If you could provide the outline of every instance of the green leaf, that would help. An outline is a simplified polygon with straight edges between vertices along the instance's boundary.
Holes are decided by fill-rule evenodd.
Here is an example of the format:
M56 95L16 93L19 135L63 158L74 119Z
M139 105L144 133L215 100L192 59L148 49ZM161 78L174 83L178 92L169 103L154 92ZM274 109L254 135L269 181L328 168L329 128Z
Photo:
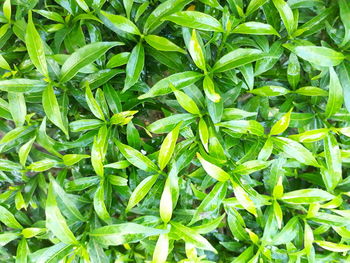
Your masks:
M290 139L296 140L300 142L304 142L306 143L313 142L321 140L325 137L327 136L329 130L326 128L323 128L319 129L306 131L302 133L289 136Z
M44 10L33 10L34 12L39 14L50 20L60 23L64 23L64 20L61 15L55 12L48 11Z
M130 123L134 116L137 112L138 111L126 111L118 113L117 113L112 116L110 120L110 124L116 125L120 125L122 126Z
M221 97L215 90L215 86L213 81L211 77L207 75L205 75L203 82L203 88L206 95L209 99L215 103L219 102L221 98Z
M200 154L201 153L197 153L197 157L202 165L204 169L208 174L209 175L215 179L221 182L223 182L227 181L230 177L230 175L224 171L224 170L217 166L209 162L203 158Z
M3 13L6 18L10 23L11 19L11 0L5 0L3 6Z
M166 16L178 11L182 10L182 8L192 1L189 0L167 0L158 5L148 17L146 20L144 27L144 32L145 34L153 31L159 27L162 23L162 19Z
M323 202L333 199L334 197L333 195L325 191L318 189L309 188L309 189L296 190L291 192L285 193L280 199L284 201L285 202L293 204L309 204Z
M67 154L62 157L62 159L64 164L68 166L74 165L75 164L82 160L90 157L89 155L81 154Z
M249 247L243 252L233 261L232 262L232 263L249 262L248 260L251 259L254 259L254 257L252 258L252 257L254 254L254 247L253 245Z
M151 124L147 127L148 130L154 133L165 133L169 132L180 122L187 123L192 122L195 117L191 114L187 113L183 114L176 114L156 121Z
M276 218L279 230L281 228L283 219L283 213L281 207L277 201L275 201L274 203L273 201L273 206L274 214Z
M116 246L121 245L127 243L134 243L144 239L148 237L161 234L165 234L167 231L165 230L148 227L139 224L133 223L123 223L119 224L114 224L97 228L91 231L89 235L100 244L104 246L112 246L110 245Z
M22 169L21 165L19 165L19 164L8 160L0 159L0 171L18 171Z
M194 100L185 93L179 90L174 89L173 92L177 100L181 106L183 108L188 112L192 114L199 115L200 115L200 111Z
M186 51L166 38L164 37L159 36L155 35L146 35L144 39L149 45L158 50L163 51L174 52L178 52L186 54Z
M293 12L288 3L283 0L274 0L272 1L279 13L284 25L286 25L285 26L289 36L290 35L293 33L297 26L295 23Z
M102 177L104 176L104 173L103 162L105 158L107 142L108 138L108 130L106 126L102 126L99 130L97 136L94 137L93 143L91 151L91 162L96 174Z
M4 246L10 242L18 238L19 236L19 234L15 233L7 232L9 233L4 233L0 234L0 246Z
M30 11L29 10L28 19L28 23L26 28L25 41L27 48L28 53L31 60L34 65L38 70L41 74L48 78L48 70L45 55L44 44L38 32L37 31L33 22L32 16L32 12Z
M3 56L0 54L0 68L2 68L6 70L11 71L11 67L10 66ZM9 1L11 0L6 0Z
M215 185L208 195L207 195L196 210L189 224L190 225L194 224L196 222L205 218L208 218L211 214L216 212L220 206L221 202L222 202L226 195L227 187L227 183L225 182L219 182L215 184Z
M122 92L124 92L127 90L137 82L143 69L144 65L144 50L143 46L140 41L133 49L129 57L128 62L126 68L126 75L124 87Z
M118 94L114 88L113 89L111 85L105 85L103 90L105 95L106 95L106 99L108 104L108 106L112 112L113 113L115 114L121 112L122 110L122 108L120 98Z
M310 151L300 144L290 139L282 137L276 137L272 139L275 147L291 158L293 158L304 164L313 166L318 167L319 167L319 165L317 161Z
M314 237L312 229L305 221L304 236L304 246L307 252L307 253L311 253L312 245L312 244L314 241Z
M71 251L72 247L72 245L60 242L52 246L42 249L38 250L30 255L30 260L33 262L54 262L65 257L66 256L68 256Z
M110 49L116 46L124 44L120 42L96 42L87 45L77 50L69 56L62 66L60 78L60 82L66 82L70 80L84 67L88 65L98 59Z
M343 61L345 57L342 53L335 51L332 49L326 47L312 46L297 46L294 50L293 52L298 56L307 61L316 65L324 67L330 67L338 65Z
M85 217L82 215L77 206L76 203L71 200L71 198L57 182L53 179L51 179L52 187L53 185L53 190L55 195L60 198L60 199L63 203L66 209L73 215L75 219L82 221L86 221Z
M350 245L340 244L335 243L326 241L316 240L315 243L321 247L327 250L335 252L346 252L350 250Z
M304 86L306 87L302 87L296 90L295 93L306 96L328 96L328 92L320 88L311 86Z
M23 228L20 223L19 223L11 212L4 207L2 206L0 206L0 221L8 227L10 228L19 229L23 229Z
M122 177L113 175L109 175L108 178L109 182L113 185L120 186L127 186L127 184L128 180Z
M39 228L33 227L31 228L26 228L22 230L21 234L22 234L24 238L28 238L27 239L38 235L46 232L47 231L46 228Z
M22 238L18 245L16 253L16 263L27 263L28 261L28 256L30 251L26 240L25 238Z
M168 133L163 142L160 148L159 154L158 157L158 163L161 171L162 170L166 167L166 166L170 160L173 154L175 148L179 133L182 123L180 123L169 133Z
M132 193L127 206L126 211L128 211L130 210L142 200L148 193L152 187L155 183L158 177L158 175L154 175L146 178L138 185Z
M211 251L215 253L217 253L216 249L203 237L195 231L190 228L183 225L179 223L173 221L171 222L172 230L170 231L174 231L176 234L178 236L186 242L189 243L193 244L196 248Z
M81 87L83 87L86 81L87 82L88 82L91 88L91 89L95 89L103 85L113 78L116 75L124 73L124 70L118 69L104 69L102 70L96 71L93 73L85 77L80 84ZM93 64L90 64L90 66L93 66Z
M48 84L40 80L24 79L10 79L8 80L0 80L0 89L1 91L10 92L18 92L23 93L38 92L43 90L47 85Z
M343 46L347 44L349 42L350 38L350 21L349 23L350 15L350 5L348 1L344 0L340 0L338 1L339 7L340 17L342 22L344 26L345 32L343 40L341 44Z
M284 132L288 127L290 122L291 115L292 109L291 110L287 112L287 113L283 115L281 119L276 122L272 127L270 133L270 135L277 135Z
M45 113L49 120L62 130L66 135L67 136L69 136L68 129L65 125L63 121L62 116L58 102L56 97L54 91L53 87L49 84L45 89L43 92L42 98L42 102Z
M46 227L61 241L66 244L77 244L78 242L75 237L71 230L69 228L65 219L61 213L57 205L56 198L54 194L54 191L52 182L49 184L47 197L45 210L46 218Z
M110 216L107 209L105 205L105 201L104 189L103 185L100 185L97 189L94 196L93 201L94 210L99 218L108 223L112 222L111 221Z
M293 53L291 53L289 57L289 61L287 71L287 76L289 84L295 89L298 84L300 80L300 65L297 56Z
M320 28L323 28L323 24L328 17L334 15L335 7L337 6L332 6L328 7L330 8L326 8L316 16L310 17L310 20L309 20L300 26L299 29L294 32L293 36L296 37L302 35L306 36L311 33L312 34L317 30Z
M96 119L81 119L83 120L74 121L69 124L70 130L73 132L78 132L86 130L94 129L98 128L103 125L104 122L100 120Z
M22 146L21 147L18 152L20 163L23 166L25 166L27 159L28 156L34 142L36 138L37 137L33 137L32 139L27 142Z
M76 0L76 1L80 8L82 8L85 12L89 12L89 8L85 1L83 0Z
M74 181L70 181L66 182L65 187L67 190L68 191L78 191L83 190L87 188L95 185L99 183L100 179L98 176L89 176L91 177L86 177L75 179Z
M7 103L4 99L0 99L0 115L2 118L11 119L11 114L9 110L9 103Z
M124 10L125 8L126 13L128 18L130 18L130 15L133 4L133 0L123 0Z
M166 180L162 195L160 201L160 206L159 210L161 218L165 223L169 222L172 216L173 210L175 207L179 197L179 179L177 175L177 170L176 166L173 166Z
M164 223L168 223L171 219L173 211L172 189L172 181L170 177L168 177L165 184L160 201L159 211L160 215L161 218Z
M223 10L222 6L220 4L217 0L199 0L203 3L207 5L217 9L219 10Z
M258 136L262 136L264 133L264 129L262 125L258 122L254 120L231 120L233 121L229 121L216 124L217 126L221 127L226 128L236 133L240 133L245 134L250 133Z
M156 165L149 159L140 152L127 145L123 144L115 139L115 143L120 151L127 160L132 164L142 170L152 172L158 172L158 169Z
M202 234L206 234L213 231L214 230L219 226L225 216L225 214L221 215L221 216L209 221L208 223L197 226L192 227L192 229L196 231L197 233Z
M241 24L236 27L232 30L232 33L243 34L262 35L275 35L280 37L280 35L278 33L271 25L258 22L247 22L242 24Z
M297 226L298 222L298 217L293 217L293 218L288 221L288 222L278 234L273 238L272 243L273 245L277 245L286 244L291 241L296 237L298 230Z
M343 90L337 75L333 68L331 66L329 70L330 72L330 77L329 92L328 99L325 111L326 118L329 118L341 109L343 102Z
M233 180L231 180L232 186L233 186L233 190L238 202L249 212L253 214L253 215L257 217L257 213L255 205L251 199L246 191L238 184Z
M243 48L239 48L235 50L230 52L219 59L214 65L212 69L212 71L218 73L218 72L222 72L239 67L252 62L262 59L264 57L263 52L257 49Z
M344 104L349 113L350 111L350 76L349 63L347 62L343 62L339 67L339 79L341 83L343 90L344 94Z
M207 31L222 32L223 30L222 26L221 26L220 22L213 17L207 14L201 12L195 11L182 11L173 14L164 18L166 20L168 20L182 26L196 29L201 30Z
M325 174L325 177L323 177L324 182L327 187L327 189L331 191L341 182L342 178L342 162L340 149L337 141L335 137L335 136L330 133L328 133L324 140L324 150L327 167L328 173Z
M237 166L233 171L235 173L243 175L250 174L259 170L264 169L269 166L269 162L264 161L260 160L250 160L252 161L248 161Z
M97 243L94 239L93 239L89 241L88 246L88 251L90 259L93 262L101 263L106 262L108 261L108 257L105 252L101 245Z
M58 152L57 151L54 147L56 143L56 141L55 141L47 135L46 130L46 117L45 117L42 122L38 131L37 136L37 142L49 152L60 158L61 158L62 155ZM55 165L53 162L51 163L54 165ZM49 160L48 165L50 162Z
M107 68L113 68L121 66L127 64L128 61L130 56L130 52L122 52L118 54L117 54L110 58L110 59L106 65Z
M0 144L3 144L11 142L19 138L20 137L25 135L28 129L28 127L19 127L10 131L3 136L0 141Z
M136 25L127 18L124 17L120 15L115 15L108 13L104 11L101 11L101 14L104 16L118 29L131 34L141 35L140 31L139 30Z
M6 24L8 23L4 24L4 25L0 27L0 37L2 38L3 36L7 36L5 35L9 32L10 24Z
M104 166L107 168L122 169L124 169L130 166L130 164L127 160L123 160L121 161L117 161L119 162L111 163Z
M197 67L205 72L206 72L206 63L203 51L198 40L197 33L195 29L193 29L192 32L191 38L188 45L189 52L194 62Z
M16 125L16 127L22 126L25 122L26 112L27 114L27 109L24 95L21 93L9 92L8 94L9 108L11 114L14 121Z
M271 154L273 150L273 143L271 139L272 138L268 138L265 142L265 143L258 155L258 160L264 160L264 161L268 160L271 155Z
M262 6L269 0L251 0L249 3L245 13L246 15L247 16L251 14L257 10L260 9L258 8Z
M160 234L156 244L156 246L153 253L153 257L152 262L155 263L162 263L166 262L167 256L168 258L169 246L169 239L168 234Z
M50 169L59 164L57 160L45 158L45 159L35 162L31 163L27 168L29 170L36 172L42 172Z
M204 119L202 118L200 118L198 128L200 140L201 140L202 144L208 153L209 150L208 148L209 138L209 132L208 127Z
M318 211L315 217L309 218L313 221L317 223L321 223L325 225L326 226L328 225L333 227L334 226L342 227L343 226L347 226L348 224L348 218L331 214Z
M190 71L184 71L186 72L176 73L168 77L164 78L159 81L146 93L138 97L138 99L145 99L168 94L172 92L170 85L171 84L173 85L175 89L179 90L194 83L200 79L203 75L201 73ZM1 88L1 80L0 82L0 90Z
M338 131L342 134L348 137L350 137L350 127L343 127L345 128L340 128L336 130Z
M281 198L282 197L284 192L283 181L283 176L280 176L278 179L277 184L274 186L273 191L273 197L277 199Z
M261 96L279 96L287 94L291 92L287 89L283 87L277 86L264 86L259 88L251 90L250 93Z
M251 241L255 244L258 244L259 242L259 238L254 232L247 228L246 227L245 231L248 232L249 237Z
M100 106L97 102L92 93L88 83L86 83L85 92L85 98L88 105L92 113L98 118L104 121L105 119L104 114Z

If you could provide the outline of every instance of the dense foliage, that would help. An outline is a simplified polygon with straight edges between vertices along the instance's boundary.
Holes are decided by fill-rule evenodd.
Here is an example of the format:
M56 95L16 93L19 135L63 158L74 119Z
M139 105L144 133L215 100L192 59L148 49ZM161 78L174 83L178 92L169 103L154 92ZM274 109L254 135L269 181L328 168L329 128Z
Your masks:
M350 175L350 0L202 0L198 1L184 0L4 0L0 19L0 262L68 262L232 262L237 263L252 262L350 262Z

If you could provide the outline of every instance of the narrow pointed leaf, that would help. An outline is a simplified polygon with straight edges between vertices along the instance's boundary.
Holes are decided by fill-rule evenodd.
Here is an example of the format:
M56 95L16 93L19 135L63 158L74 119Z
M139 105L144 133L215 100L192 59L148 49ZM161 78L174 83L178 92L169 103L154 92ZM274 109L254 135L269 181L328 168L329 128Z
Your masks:
M25 40L25 41L27 48L28 53L31 60L40 73L46 77L48 77L48 70L45 55L44 45L42 40L34 25L31 12L29 12L28 24L26 29Z

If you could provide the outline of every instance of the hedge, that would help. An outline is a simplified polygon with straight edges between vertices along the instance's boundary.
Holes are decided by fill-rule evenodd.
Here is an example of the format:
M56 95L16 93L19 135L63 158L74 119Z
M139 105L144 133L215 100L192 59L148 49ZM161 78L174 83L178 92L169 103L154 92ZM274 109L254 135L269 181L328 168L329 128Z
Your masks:
M259 263L350 262L350 2L346 0L134 0L6 0L1 2L0 27L0 262L32 263L205 262Z

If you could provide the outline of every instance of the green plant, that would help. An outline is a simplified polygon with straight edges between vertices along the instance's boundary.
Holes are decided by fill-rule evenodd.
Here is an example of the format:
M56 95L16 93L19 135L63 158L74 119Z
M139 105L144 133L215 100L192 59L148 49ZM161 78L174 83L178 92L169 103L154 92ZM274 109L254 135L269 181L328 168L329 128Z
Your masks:
M0 262L155 262L350 262L350 212L349 208L350 182L350 2L346 0L226 0L167 0L163 1L101 0L4 0L0 17L0 179Z

